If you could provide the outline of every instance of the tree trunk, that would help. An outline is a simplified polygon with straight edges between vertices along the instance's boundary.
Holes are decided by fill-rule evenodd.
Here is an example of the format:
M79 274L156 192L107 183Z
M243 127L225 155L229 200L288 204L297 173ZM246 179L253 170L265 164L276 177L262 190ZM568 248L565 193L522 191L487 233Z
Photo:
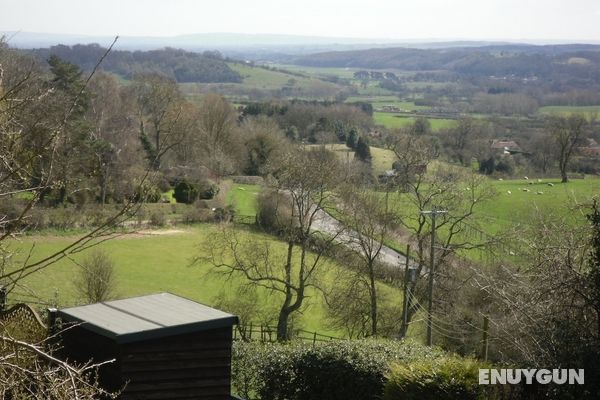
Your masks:
M288 329L288 324L290 312L288 310L284 305L280 311L278 319L277 328L277 341L281 342L286 341L290 339Z
M370 290L371 314L371 333L373 336L377 336L378 319L377 306L377 295L376 288L375 275L373 269L373 263L371 260L369 267Z

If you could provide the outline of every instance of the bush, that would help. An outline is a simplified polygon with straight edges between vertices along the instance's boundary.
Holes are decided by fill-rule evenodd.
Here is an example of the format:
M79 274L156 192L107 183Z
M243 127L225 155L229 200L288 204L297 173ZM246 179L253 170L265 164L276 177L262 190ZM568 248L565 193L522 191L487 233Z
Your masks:
M81 269L74 282L77 290L82 297L89 303L95 303L108 300L113 296L115 287L114 263L108 254L105 251L97 250L85 258L81 264Z
M199 188L199 198L202 199L206 200L213 199L219 192L219 186L209 181L205 181L200 183Z
M150 214L150 225L153 226L158 227L162 227L166 225L166 219L165 214L159 211L155 211Z
M472 400L493 398L490 391L494 386L485 387L478 384L478 374L479 368L490 368L477 360L454 357L442 357L444 358L420 360L403 365L396 363L392 364L385 390L384 400Z
M283 194L272 191L265 190L260 193L257 202L257 209L256 220L258 225L266 231L276 234L282 234L293 228L292 213L290 202Z
M411 343L387 340L369 340L335 341L312 344L297 342L286 344L267 344L235 342L234 347L232 370L234 387L240 394L249 398L255 393L263 400L296 399L300 400L334 399L357 400L380 399L383 393L390 362L409 362L417 359L442 357L443 353L439 350Z
M215 209L214 214L214 220L217 222L228 222L232 221L235 216L235 208L232 206L227 206L225 207L220 207Z
M198 197L199 193L198 187L189 182L185 180L180 180L175 186L173 196L178 203L192 204Z
M207 222L211 221L213 218L213 212L206 208L202 208L194 206L195 207L190 207L185 210L182 217L183 222L190 224L192 223Z

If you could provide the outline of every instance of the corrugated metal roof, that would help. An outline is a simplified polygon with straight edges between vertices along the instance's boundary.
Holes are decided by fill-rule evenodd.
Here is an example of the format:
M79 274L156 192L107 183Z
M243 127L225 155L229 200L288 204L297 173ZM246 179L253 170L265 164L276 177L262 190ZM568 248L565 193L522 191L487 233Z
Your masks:
M60 310L57 314L63 321L81 323L84 328L114 339L120 343L132 342L180 334L231 326L237 322L237 317L185 298L168 293L161 293L145 296L99 303Z

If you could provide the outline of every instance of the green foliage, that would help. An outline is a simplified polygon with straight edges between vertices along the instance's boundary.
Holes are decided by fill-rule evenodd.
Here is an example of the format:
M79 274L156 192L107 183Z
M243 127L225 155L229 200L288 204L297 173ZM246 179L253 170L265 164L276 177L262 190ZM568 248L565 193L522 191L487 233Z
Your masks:
M478 386L478 368L490 368L474 359L464 359L456 357L443 357L436 359L429 359L419 360L405 364L394 363L389 374L389 379L385 387L385 400L465 400L488 399L490 393L484 393L483 386Z
M234 344L233 355L233 384L238 393L249 398L257 396L264 400L292 399L313 400L332 399L357 400L380 399L382 395L390 362L408 362L420 359L430 359L440 357L444 354L439 350L408 342L385 340L370 340L335 341L312 344L293 342L289 344L266 344L238 342Z
M346 146L351 149L356 149L359 138L358 136L358 132L354 128L350 130L350 131L346 137Z
M201 199L207 200L212 199L219 193L219 186L211 182L207 181L204 181L200 183L199 188L198 187L199 191L198 197Z
M175 186L173 196L178 203L192 204L199 196L199 190L197 186L191 183L186 180L180 180Z
M359 160L363 162L370 163L372 158L371 155L370 148L366 140L361 137L359 137L355 148L355 157L359 159Z
M242 82L240 74L233 70L218 55L208 53L200 54L172 48L159 49L161 50L141 51L112 50L103 62L102 66L105 70L113 72L129 79L136 73L150 72L158 72L180 82ZM51 54L78 65L85 70L91 70L107 50L95 44L85 45L66 46L62 45L50 47L49 49L38 49L33 52L45 59Z
M150 214L150 225L157 227L161 227L165 226L167 221L164 213L157 210Z

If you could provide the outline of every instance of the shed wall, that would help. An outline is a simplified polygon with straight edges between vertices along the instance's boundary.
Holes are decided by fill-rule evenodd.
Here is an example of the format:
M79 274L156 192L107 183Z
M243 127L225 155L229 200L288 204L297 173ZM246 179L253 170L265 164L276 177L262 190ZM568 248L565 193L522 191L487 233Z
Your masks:
M131 343L121 345L121 353L120 365L123 381L128 382L121 398L125 400L140 399L181 399L230 400L232 328L228 327L205 331Z

